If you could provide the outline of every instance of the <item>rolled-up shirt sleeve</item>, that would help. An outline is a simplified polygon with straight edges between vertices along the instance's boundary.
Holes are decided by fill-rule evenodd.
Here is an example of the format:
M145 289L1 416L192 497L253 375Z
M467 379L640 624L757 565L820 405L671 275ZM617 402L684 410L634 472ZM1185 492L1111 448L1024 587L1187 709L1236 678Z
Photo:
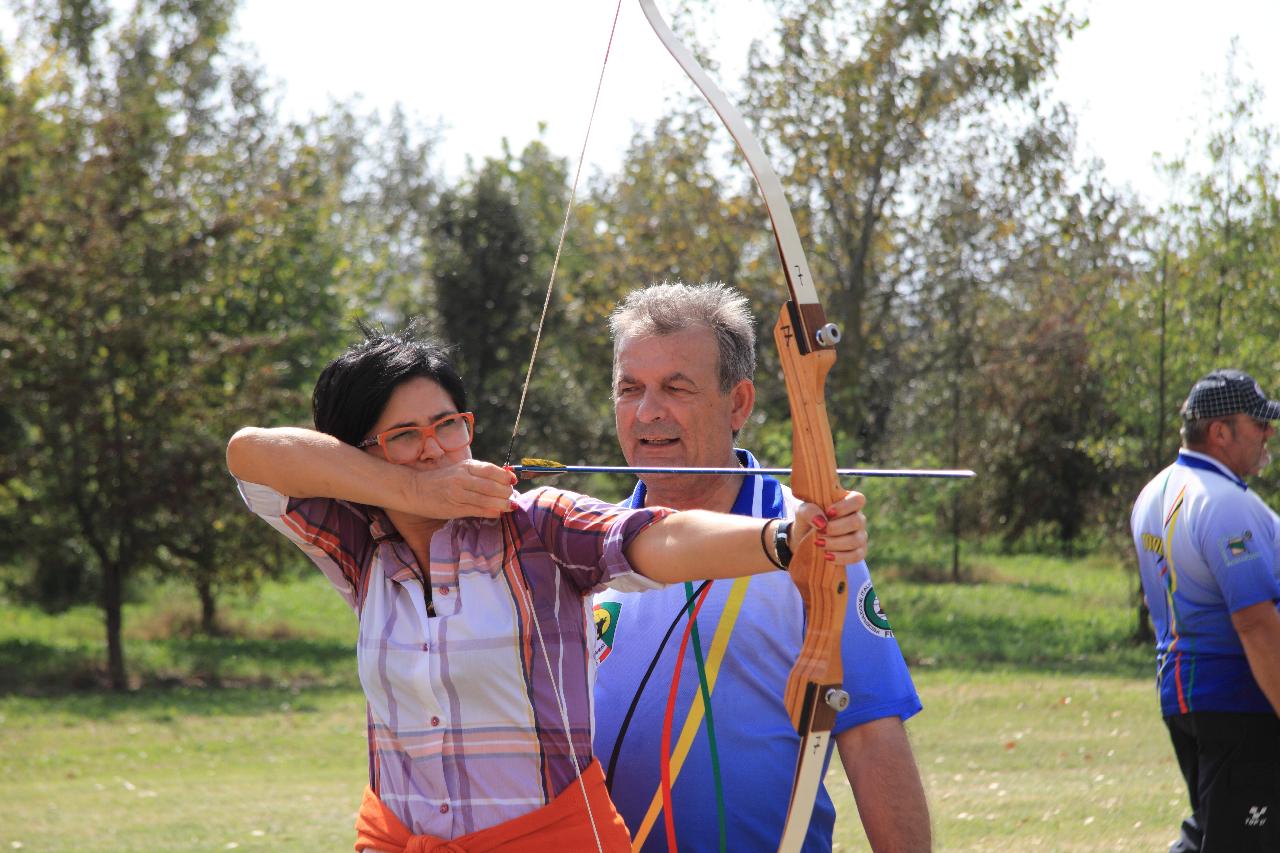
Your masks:
M661 507L634 509L618 506L575 493L551 488L541 488L520 496L519 501L534 531L549 555L585 594L607 587L626 592L661 588L666 585L650 579L634 571L625 554L626 548L641 531L674 511Z
M248 508L291 541L316 565L352 608L357 610L372 559L374 544L367 516L355 505L329 498L291 498L268 486L236 479L238 488Z

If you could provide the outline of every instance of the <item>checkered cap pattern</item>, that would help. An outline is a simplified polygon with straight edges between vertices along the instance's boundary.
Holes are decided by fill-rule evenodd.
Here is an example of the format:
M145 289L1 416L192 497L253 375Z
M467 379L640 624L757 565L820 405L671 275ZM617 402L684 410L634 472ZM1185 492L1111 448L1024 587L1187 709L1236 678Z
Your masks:
M1242 413L1258 419L1270 421L1280 419L1280 402L1268 400L1258 383L1248 374L1234 370L1218 370L1197 381L1191 390L1182 408L1182 416L1186 421L1217 418Z

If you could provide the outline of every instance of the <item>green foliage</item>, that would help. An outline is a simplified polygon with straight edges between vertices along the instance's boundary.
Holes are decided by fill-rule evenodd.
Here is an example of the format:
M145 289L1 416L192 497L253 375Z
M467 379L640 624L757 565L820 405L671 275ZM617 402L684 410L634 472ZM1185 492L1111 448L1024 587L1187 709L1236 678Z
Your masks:
M46 25L50 47L17 76L3 79L8 115L0 141L0 253L5 271L0 290L7 309L0 321L0 348L11 367L1 379L22 439L2 450L8 490L21 495L10 510L24 523L7 525L6 553L36 566L35 593L58 605L97 590L106 618L109 667L113 684L126 682L119 623L125 581L147 566L190 573L203 583L259 571L247 556L263 542L262 531L239 522L220 462L225 438L247 411L298 409L300 378L313 372L313 354L340 318L331 276L334 258L322 235L333 196L313 153L279 130L250 71L221 50L231 6L221 3L177 5L140 3L119 26L87 4L33 4L31 22ZM94 578L75 590L42 578L74 579ZM75 50L69 56L57 46L70 39Z
M222 465L224 440L241 424L306 424L308 392L322 365L350 340L356 316L395 325L417 314L457 349L478 410L477 456L505 458L548 280L556 279L513 453L578 462L620 462L612 429L607 313L627 290L664 279L726 280L748 293L759 319L758 400L741 441L771 465L790 459L790 418L770 337L783 282L758 194L712 113L691 93L635 137L621 169L578 189L578 205L558 246L570 190L570 164L539 141L485 162L451 183L433 169L438 128L420 127L397 109L385 120L340 106L304 124L283 125L257 70L232 47L230 0L194 3L28 0L14 5L20 35L0 50L0 458L0 591L62 612L92 601L104 608L111 677L125 684L121 614L131 589L158 576L184 579L201 597L193 621L207 635L235 626L218 602L283 571L290 562L270 531L243 509ZM997 540L1002 551L1123 553L1126 511L1139 486L1174 452L1178 404L1192 380L1216 366L1239 366L1276 389L1280 234L1275 130L1258 121L1261 90L1235 76L1233 56L1203 143L1210 161L1200 174L1183 161L1167 163L1171 202L1149 211L1102 180L1100 164L1080 164L1073 121L1050 90L1060 46L1082 23L1060 2L1030 6L1010 0L778 0L778 26L751 50L743 106L786 185L829 316L846 332L827 396L842 465L973 467L980 476L964 484L868 482L875 562L939 578L973 578L975 551ZM565 484L616 499L630 488L626 480L589 478ZM1264 473L1257 490L1270 499L1280 481ZM675 25L697 46L686 18Z
M460 186L441 195L436 215L434 265L436 320L443 336L457 343L459 366L479 416L473 453L481 459L505 461L527 376L531 379L513 449L513 462L527 455L573 462L599 459L613 452L601 415L608 400L607 356L599 355L600 335L582 327L581 317L564 309L579 262L569 260L575 253L572 242L561 255L557 275L559 290L546 294L558 248L555 241L567 201L564 164L535 141L516 158L508 152L503 160L490 160ZM540 342L538 336L545 302L546 310Z
M1149 644L1134 643L1131 607L1132 576L1124 562L1108 558L1069 559L1028 555L1010 556L981 555L968 557L965 584L942 584L938 572L916 567L901 568L886 561L872 565L881 604L897 632L904 654L913 665L967 670L1010 669L1043 672L1105 673L1139 677L1151 672L1153 652Z

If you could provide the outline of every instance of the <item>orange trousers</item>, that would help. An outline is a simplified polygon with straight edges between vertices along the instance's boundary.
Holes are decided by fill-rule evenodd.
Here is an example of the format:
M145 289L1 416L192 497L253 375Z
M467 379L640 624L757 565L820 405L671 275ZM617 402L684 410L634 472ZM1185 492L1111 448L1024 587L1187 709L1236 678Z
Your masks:
M356 823L356 851L375 850L391 853L513 853L520 851L555 853L596 850L598 833L600 849L609 853L630 853L631 839L625 824L608 795L603 772L598 760L593 760L581 776L590 806L590 817L583 801L582 787L576 780L548 804L530 813L494 826L450 840L424 835L413 835L370 788L366 789Z

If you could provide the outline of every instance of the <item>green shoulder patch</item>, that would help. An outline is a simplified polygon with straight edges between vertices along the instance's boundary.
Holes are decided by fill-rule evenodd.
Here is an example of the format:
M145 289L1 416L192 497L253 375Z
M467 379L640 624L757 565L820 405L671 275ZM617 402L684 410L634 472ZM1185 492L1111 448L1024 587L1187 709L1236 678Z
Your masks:
M889 638L895 636L890 623L881 607L871 581L867 580L862 584L857 597L857 612L861 623L866 630L880 637Z
M622 603L614 601L607 601L596 604L593 611L593 616L596 632L595 657L597 664L602 663L609 655L612 650L617 623Z

